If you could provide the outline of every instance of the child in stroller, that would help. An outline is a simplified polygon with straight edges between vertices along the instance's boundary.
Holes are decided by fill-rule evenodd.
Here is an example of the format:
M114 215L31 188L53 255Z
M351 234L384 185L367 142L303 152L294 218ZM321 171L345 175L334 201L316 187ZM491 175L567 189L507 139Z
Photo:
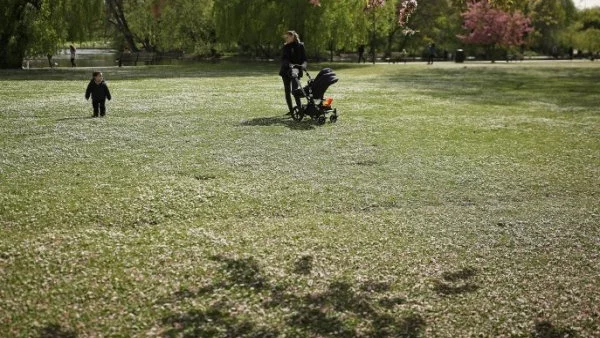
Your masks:
M298 88L294 90L292 94L298 98L307 98L307 103L293 108L292 117L295 121L301 121L307 115L320 124L325 123L328 114L330 114L329 118L332 123L336 122L338 117L337 110L331 106L333 98L324 98L325 92L329 86L338 82L338 78L331 68L325 68L320 71L313 81L308 71L305 71L309 79L307 84L303 88L298 77L299 70L297 69L298 65L292 65L292 77L298 84Z

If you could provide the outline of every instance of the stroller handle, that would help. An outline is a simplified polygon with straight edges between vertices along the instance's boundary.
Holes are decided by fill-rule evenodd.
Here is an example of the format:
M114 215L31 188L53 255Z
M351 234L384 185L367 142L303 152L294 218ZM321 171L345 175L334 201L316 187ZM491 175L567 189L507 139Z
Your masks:
M292 71L292 73L293 75L295 70L296 72L296 78L297 76L298 69L302 69L305 72L309 79L312 79L307 69L307 65L305 64L290 64L289 66Z
M307 69L307 65L303 64L289 64L290 68L301 68L301 69L305 70Z

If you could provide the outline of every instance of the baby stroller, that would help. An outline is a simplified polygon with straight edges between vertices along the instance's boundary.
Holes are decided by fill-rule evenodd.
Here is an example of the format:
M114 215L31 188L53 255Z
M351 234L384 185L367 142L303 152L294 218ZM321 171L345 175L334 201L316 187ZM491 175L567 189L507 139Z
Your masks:
M337 122L337 109L331 107L332 98L324 98L325 92L329 86L338 82L338 78L331 68L325 68L320 71L313 81L308 71L305 71L309 79L307 84L303 88L298 77L299 70L295 66L292 70L292 76L298 84L298 88L293 91L293 95L297 98L307 98L307 103L293 108L292 117L295 121L301 121L306 115L317 121L317 123L321 124L325 123L328 114L331 123Z

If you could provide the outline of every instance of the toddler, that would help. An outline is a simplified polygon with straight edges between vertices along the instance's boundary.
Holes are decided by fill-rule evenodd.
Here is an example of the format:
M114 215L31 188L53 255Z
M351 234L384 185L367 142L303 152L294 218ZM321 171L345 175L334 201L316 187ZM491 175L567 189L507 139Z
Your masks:
M86 90L85 97L87 101L92 96L93 113L93 117L97 117L99 116L104 117L106 113L106 107L105 105L106 99L111 100L111 95L107 86L104 81L102 73L97 71L93 73L93 77L89 83Z

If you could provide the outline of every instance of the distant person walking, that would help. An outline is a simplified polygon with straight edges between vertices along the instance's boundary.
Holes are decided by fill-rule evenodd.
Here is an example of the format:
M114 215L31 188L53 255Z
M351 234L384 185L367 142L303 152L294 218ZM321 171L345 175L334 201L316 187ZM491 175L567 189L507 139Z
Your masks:
M52 61L53 55L51 53L47 53L47 56L46 54L48 61L49 67L52 68L54 67L53 60Z
M85 95L86 101L92 96L93 117L97 117L99 116L104 117L106 113L106 108L105 103L107 99L110 100L112 98L109 90L104 80L101 72L94 71L92 78L87 87Z
M364 58L365 46L361 44L358 48L358 63L360 63L362 59L363 63L366 63L366 59Z
M279 73L283 81L286 102L288 107L288 115L292 115L293 108L291 94L292 91L298 88L298 81L294 77L292 71L294 68L298 70L297 77L300 78L303 76L303 71L307 66L307 61L304 44L300 40L298 34L292 30L286 32L283 36L285 42L282 48L281 65ZM297 107L301 107L301 102L299 97L295 97L295 102Z
M428 60L427 64L433 64L435 56L436 56L436 48L435 43L430 43L428 47Z
M569 47L568 53L569 55L569 59L572 60L573 60L574 55L574 51L573 47Z
M407 53L406 49L402 49L401 53L400 54L401 61L405 63L406 65L408 55L408 51Z
M71 65L72 67L76 67L76 61L75 63L76 57L76 48L72 45L71 44L69 48L70 50L70 57Z

